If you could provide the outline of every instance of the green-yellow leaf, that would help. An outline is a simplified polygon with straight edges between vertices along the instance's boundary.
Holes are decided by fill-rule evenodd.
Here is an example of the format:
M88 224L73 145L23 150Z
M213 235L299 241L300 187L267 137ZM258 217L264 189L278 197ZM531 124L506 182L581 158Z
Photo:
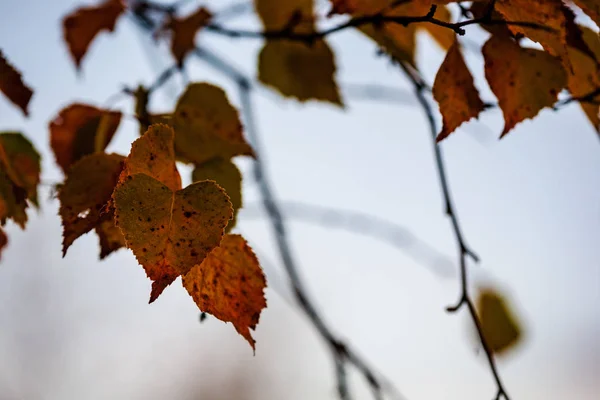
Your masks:
M179 275L187 273L194 265L200 264L211 251L220 244L225 228L233 213L230 201L223 189L212 181L197 182L182 190L179 176L175 177L174 136L173 130L168 125L153 125L145 134L134 142L131 152L125 162L124 171L113 194L116 224L124 234L127 247L131 249L153 283L151 302Z
M558 94L566 85L567 77L560 61L546 52L529 48L523 48L510 38L493 35L483 46L482 52L485 60L485 75L490 87L497 98L505 120L505 125L501 136L505 135L518 123L526 119L535 117L542 108L551 106L556 102Z
M445 58L438 71L434 82L433 93L434 98L438 102L443 119L443 126L441 131L438 136L437 140L440 141L444 139L463 123L473 118L478 116L480 112L484 110L484 104L480 98L478 91L473 82L473 78L462 56L459 43L456 41L450 48Z
M516 317L511 310L506 301L501 295L494 290L489 288L484 288L478 294L476 305L476 309L481 325L483 335L491 351L496 354L501 354L513 347L522 339L522 329Z
M58 165L62 168L63 172L67 173L71 165L84 156L99 151L103 151L110 142L118 127L121 119L121 113L97 108L91 105L75 103L63 109L49 124L51 146L56 158Z
M254 156L254 152L243 136L243 130L238 111L230 104L224 91L219 87L206 83L194 83L189 85L178 101L171 123L175 131L175 149L178 160L199 164L217 157L228 159L234 156L241 155Z
M201 311L212 314L219 319L228 322L232 322L237 331L255 348L255 340L251 337L250 329L254 330L259 321L260 313L267 306L263 291L266 285L266 281L255 254L242 236L229 234L225 236L220 246L214 249L201 264L194 266L183 278L182 283L197 304Z
M60 202L59 214L62 220L63 230L63 257L74 241L78 238L106 221L114 225L109 205L113 191L118 181L123 165L124 157L116 154L96 153L86 156L75 163L69 171L65 183L59 187L58 198Z
M195 182L206 180L213 180L225 190L231 201L233 209L233 217L226 227L226 233L230 232L236 223L238 211L242 206L242 176L236 165L230 160L226 160L217 158L196 166L192 173L192 181Z

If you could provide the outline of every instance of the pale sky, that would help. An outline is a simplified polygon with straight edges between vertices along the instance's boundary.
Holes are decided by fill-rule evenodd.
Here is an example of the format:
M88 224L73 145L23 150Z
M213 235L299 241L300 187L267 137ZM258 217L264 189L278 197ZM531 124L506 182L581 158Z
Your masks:
M200 325L196 306L177 280L152 306L147 304L150 283L130 251L123 249L99 263L97 237L91 233L79 239L62 260L58 204L44 187L41 212L32 211L26 231L8 224L9 244L0 263L0 399L336 399L333 367L326 348L292 300L266 221L242 210L238 228L266 262L268 308L263 312L256 333L257 356L231 326L212 318ZM444 217L427 125L420 109L414 104L371 102L346 96L346 110L320 103L298 104L264 88L253 96L269 171L279 199L363 212L402 226L451 261L453 276L444 278L413 258L414 247L404 252L378 240L339 230L329 230L297 220L288 221L293 244L309 293L335 331L398 386L407 399L491 399L496 391L483 354L477 351L466 314L448 315L443 308L457 300L456 249L449 221ZM600 392L600 245L600 140L578 107L572 104L558 112L545 110L533 121L524 122L501 141L496 140L503 126L501 113L494 109L458 131L442 144L454 197L467 240L483 259L480 265L470 265L472 280L497 286L507 294L525 329L525 341L498 364L511 399L597 399ZM0 4L0 47L35 90L28 120L10 103L0 98L0 130L22 130L43 154L43 182L55 182L62 178L50 151L47 124L60 109L76 100L101 105L124 85L149 84L172 61L165 47L150 51L132 20L123 17L113 35L101 34L84 59L82 73L78 77L62 39L59 20L80 1L3 0ZM357 33L347 32L332 36L340 83L375 83L409 91L411 87L399 71L375 54L376 47ZM197 39L254 77L259 40L232 40L205 33ZM234 105L240 104L235 86L214 70L194 59L188 69L189 80L213 82L224 87ZM431 83L444 54L423 35L418 63ZM108 150L126 154L137 135L137 122L126 116ZM481 56L469 51L468 60L485 101L494 99L484 82ZM151 105L156 110L170 110L181 87L179 77ZM249 174L249 160L238 160L245 177L245 203L256 204L258 194ZM350 375L356 399L370 399L369 392L358 374ZM228 22L231 26L257 28L256 19L245 17ZM124 99L115 105L131 116L131 101ZM214 0L204 3L216 11L227 3ZM485 37L473 28L473 42L480 43ZM189 168L181 169L186 181Z

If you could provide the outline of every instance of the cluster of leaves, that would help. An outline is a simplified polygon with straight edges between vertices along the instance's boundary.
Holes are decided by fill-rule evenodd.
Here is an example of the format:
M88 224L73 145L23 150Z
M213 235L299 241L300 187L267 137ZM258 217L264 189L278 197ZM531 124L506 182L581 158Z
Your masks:
M238 156L256 156L244 138L240 117L222 89L207 83L193 83L181 95L172 113L157 115L147 112L148 89L138 88L136 112L142 136L133 143L128 157L104 152L119 127L121 113L85 104L73 104L63 109L49 125L51 147L65 178L58 191L63 229L63 255L76 239L94 229L100 240L100 259L123 247L130 248L152 282L151 303L178 277L201 310L232 323L254 348L250 330L255 328L261 311L266 305L263 293L266 282L255 255L242 237L230 233L242 204L241 175L231 158ZM393 58L418 71L415 54L417 33L423 29L447 52L433 83L432 93L440 108L443 124L437 140L443 140L464 123L491 107L481 98L465 61L460 36L468 25L479 24L491 34L482 48L486 79L504 115L503 137L523 120L535 117L542 109L556 107L560 91L569 91L569 101L578 101L596 130L600 133L600 37L591 29L577 23L573 3L560 0L474 0L467 6L447 0L332 0L329 16L346 15L346 22L319 32L313 0L254 0L255 9L264 29L258 32L228 30L213 22L213 13L202 6L187 16L178 16L175 8L146 1L108 0L75 10L63 19L64 40L78 69L95 37L103 31L112 31L128 9L140 17L154 11L164 18L154 37L170 41L171 52L179 68L195 47L195 37L201 29L232 36L254 36L266 39L258 57L258 80L287 97L301 101L318 100L344 106L335 77L336 63L326 36L345 29L355 29L372 40ZM21 133L0 134L0 221L3 227L9 218L24 228L29 204L37 205L37 186L40 180L40 156ZM488 290L480 296L478 306L484 331L493 352L502 352L519 340L520 329L500 297ZM32 91L0 52L0 90L27 115ZM600 6L597 0L574 0L575 5L600 25ZM192 184L183 189L176 161L194 165ZM0 253L6 245L8 238L0 227ZM538 42L540 50L529 45Z

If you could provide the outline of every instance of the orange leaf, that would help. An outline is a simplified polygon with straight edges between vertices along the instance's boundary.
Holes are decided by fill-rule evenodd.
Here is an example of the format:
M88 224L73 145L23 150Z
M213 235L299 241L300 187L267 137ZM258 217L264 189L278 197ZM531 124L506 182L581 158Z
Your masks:
M34 92L27 86L26 86L22 80L21 74L12 66L0 51L0 89L10 101L20 108L25 115L28 116L28 110L27 110L29 102Z
M112 224L111 216L106 209L123 167L124 157L116 154L96 153L84 157L74 164L69 171L65 183L59 188L58 197L60 203L59 214L62 220L63 230L63 258L72 243L78 238L98 226L104 221L108 221Z
M462 56L459 43L456 40L449 50L437 73L434 83L433 90L433 95L435 99L439 104L443 119L443 127L437 139L439 141L444 139L463 123L473 118L478 116L480 112L484 110L484 104L480 99L478 91L474 85L472 76Z
M194 266L183 278L182 283L197 304L201 311L212 314L219 319L226 322L232 322L237 331L255 348L255 340L251 337L250 329L254 330L259 321L260 313L267 306L263 291L266 286L266 281L255 254L242 236L229 234L224 237L220 246L214 249L201 264Z
M0 229L0 259L1 261L1 256L4 248L6 247L8 243L8 239L3 229L1 227Z
M195 37L198 31L210 21L212 15L205 7L200 7L195 12L184 18L180 18L172 17L162 29L162 31L171 30L171 52L177 61L179 66L182 66L185 56L195 48Z
M597 33L586 27L581 27L583 33L582 38L589 49L594 54L595 58L590 58L587 53L582 52L579 48L569 47L569 53L573 67L573 72L568 74L568 88L573 97L579 97L584 96L600 88L600 67L594 59L600 59L600 38ZM589 102L581 102L580 105L595 129L600 135L600 105ZM596 97L600 100L600 95Z
M193 266L201 263L210 251L220 244L225 228L233 213L230 202L225 192L213 181L196 182L182 190L179 175L175 176L175 161L173 145L174 137L173 131L168 125L152 125L147 132L133 143L131 152L125 162L124 172L113 194L116 223L124 235L127 247L131 249L139 262L144 268L149 278L154 281L150 302L154 301L160 294L178 275L187 273Z
M84 156L97 151L103 151L110 142L118 127L121 119L121 113L100 109L90 105L75 103L61 110L58 115L49 124L51 146L56 158L58 165L62 168L63 172L67 173L71 165Z
M106 0L97 6L80 7L63 19L63 35L77 68L79 68L82 60L94 38L103 30L113 32L118 17L124 12L125 8L121 0Z
M600 2L597 0L573 0L575 4L583 10L596 24L596 25L600 27Z
M171 121L175 131L175 149L178 160L199 164L217 157L227 159L239 155L247 155L254 156L254 152L243 136L243 130L238 112L230 103L224 91L219 87L206 83L191 83L178 101Z
M566 85L566 74L559 60L546 52L529 48L522 48L516 42L509 38L493 35L484 45L482 51L485 61L485 75L491 89L498 99L499 105L503 112L505 124L501 137L505 135L518 123L526 119L535 117L542 108L552 106L557 99L558 94Z

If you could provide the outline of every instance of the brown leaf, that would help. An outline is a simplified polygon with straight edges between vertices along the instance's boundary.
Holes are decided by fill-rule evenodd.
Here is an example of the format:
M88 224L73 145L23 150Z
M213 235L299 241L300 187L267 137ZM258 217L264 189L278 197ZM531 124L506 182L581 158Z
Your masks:
M37 190L40 180L41 167L40 165L41 157L30 141L20 133L16 132L5 132L0 134L0 166L3 166L12 184L17 186L25 191L27 199L38 207L38 195Z
M503 112L505 124L501 137L507 133L518 123L526 119L535 117L542 108L551 106L556 102L558 94L566 85L566 74L559 60L545 52L529 48L522 48L512 39L493 35L484 45L482 51L485 61L485 75L490 87L498 99L499 105Z
M577 97L585 96L600 88L600 68L595 59L600 59L600 38L597 33L586 27L580 27L583 33L582 37L587 46L594 55L594 58L590 58L586 53L582 52L579 48L569 47L569 53L573 67L573 71L568 76L568 82L567 86L572 96ZM587 116L595 130L600 134L600 105L589 102L580 102L581 107ZM597 98L600 99L600 94Z
M124 157L116 154L96 153L84 157L74 164L69 171L65 183L59 188L58 197L60 203L59 214L62 220L63 230L63 258L72 243L78 238L106 221L113 223L110 212L107 212L107 206L111 198L112 193L116 185L123 166Z
M63 172L67 173L71 165L86 155L99 151L103 151L110 142L118 127L121 119L121 112L100 109L90 105L75 103L61 110L58 115L49 124L51 147L55 155L58 165L62 168Z
M28 116L28 105L33 93L32 89L27 86L22 80L21 74L12 66L0 51L0 89L10 101L21 109L25 116Z
M201 263L210 251L219 245L223 236L224 230L233 213L230 202L224 190L212 181L197 182L181 190L180 178L173 176L175 161L173 145L174 137L173 129L166 125L153 125L145 134L134 142L131 152L125 162L124 172L113 194L116 223L124 235L127 247L131 249L153 283L151 302L179 275L187 273L193 266Z
M4 249L7 245L8 244L8 240L7 236L2 228L0 228L0 261L1 259L2 253ZM1 216L1 212L0 214Z
M172 17L162 29L161 32L170 31L171 35L171 51L179 66L182 66L185 56L195 48L195 39L197 32L209 22L212 16L210 12L203 7L199 7L195 12L183 18Z
M219 319L226 322L232 322L237 331L255 348L255 340L251 337L250 329L254 330L259 321L260 313L267 306L263 291L266 286L266 280L255 254L242 236L229 234L224 237L220 246L214 249L201 264L194 266L183 278L182 283L194 300L201 311L212 314Z
M596 25L600 27L600 2L597 0L573 0L575 4L583 10L596 24Z
M569 48L574 48L585 54L594 60L598 61L597 57L589 46L584 38L583 33L583 29L588 29L590 28L585 28L579 25L575 22L576 17L574 13L571 9L564 5L563 4L562 9L566 19L566 28L567 32L566 41Z
M434 83L433 90L433 96L438 103L443 117L443 127L436 140L440 141L444 139L463 123L473 118L478 116L480 112L484 110L484 104L480 98L478 91L473 82L473 78L462 56L459 43L456 40L449 50L437 73Z
M114 210L113 208L105 218L102 218L98 225L96 225L95 230L99 238L100 250L100 259L103 259L113 252L121 248L126 246L125 240L121 231L115 224L114 219Z
M121 0L106 0L96 6L81 7L77 9L63 18L63 35L77 68L79 68L82 60L94 38L103 30L113 32L118 17L125 11L125 7Z
M219 87L206 83L194 83L189 85L178 101L171 122L176 133L175 140L175 149L178 160L196 164L200 164L217 157L227 159L239 155L247 155L254 156L254 152L243 136L243 130L238 111L231 105L224 91Z
M23 229L28 219L27 216L26 211L28 204L26 200L27 194L25 190L12 182L4 169L0 169L0 199L1 203L0 212L0 225L5 225L7 219L11 219Z

